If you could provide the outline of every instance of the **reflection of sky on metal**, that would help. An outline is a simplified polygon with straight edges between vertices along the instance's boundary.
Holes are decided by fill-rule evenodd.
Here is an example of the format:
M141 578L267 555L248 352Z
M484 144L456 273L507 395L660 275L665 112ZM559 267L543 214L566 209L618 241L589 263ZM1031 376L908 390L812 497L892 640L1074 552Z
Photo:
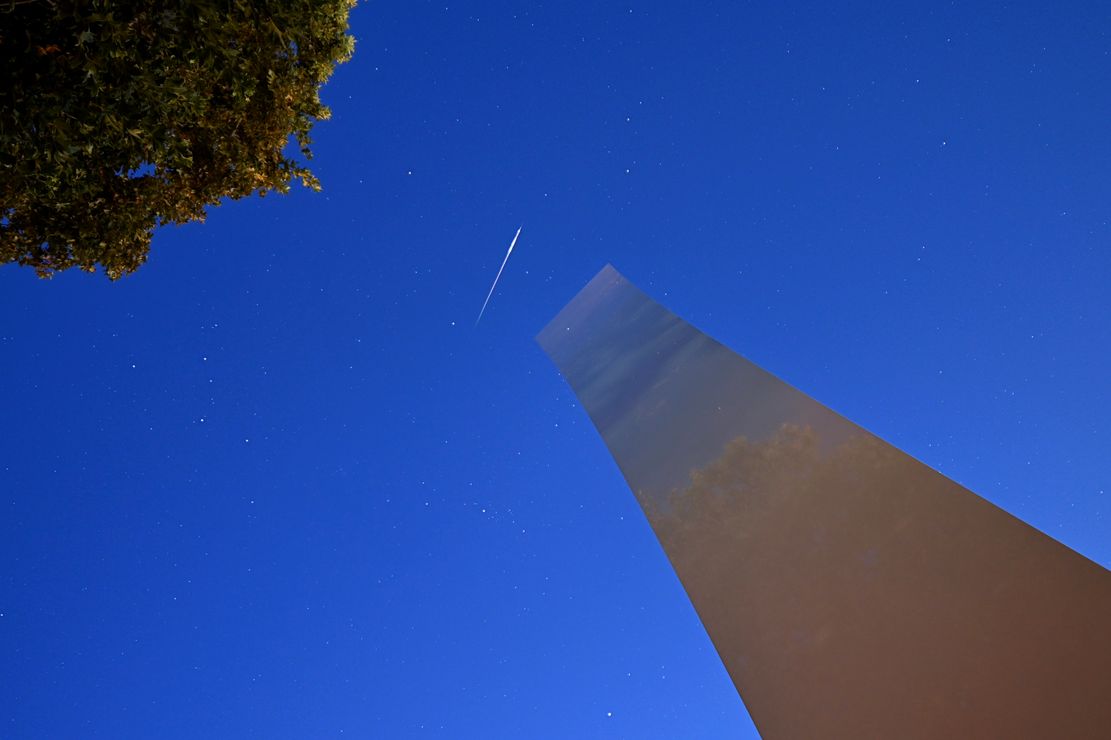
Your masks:
M702 333L648 297L608 265L541 332L537 339L575 389L634 489L657 497L687 482L691 470L712 461L735 436L765 439L785 421L828 429L826 440L837 431L836 415ZM668 434L668 430L682 430L682 434Z
M1111 710L1111 574L776 379L669 313L607 265L537 337L592 418L641 504L758 727L766 737L862 738L1108 737Z

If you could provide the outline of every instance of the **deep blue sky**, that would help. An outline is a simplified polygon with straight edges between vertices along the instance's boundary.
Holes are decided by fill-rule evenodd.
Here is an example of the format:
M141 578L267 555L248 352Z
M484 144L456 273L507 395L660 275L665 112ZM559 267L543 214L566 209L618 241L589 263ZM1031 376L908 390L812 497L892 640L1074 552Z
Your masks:
M119 283L74 272L45 283L10 265L0 270L0 357L5 389L0 430L0 737L752 738L742 705L603 443L532 336L607 261L688 321L862 425L1105 566L1111 565L1111 295L1109 14L1105 3L918 4L586 3L363 3L351 17L359 48L324 91L335 118L316 127L315 166L326 191L225 204L204 224L159 231L147 266ZM480 327L472 324L514 230L523 234Z

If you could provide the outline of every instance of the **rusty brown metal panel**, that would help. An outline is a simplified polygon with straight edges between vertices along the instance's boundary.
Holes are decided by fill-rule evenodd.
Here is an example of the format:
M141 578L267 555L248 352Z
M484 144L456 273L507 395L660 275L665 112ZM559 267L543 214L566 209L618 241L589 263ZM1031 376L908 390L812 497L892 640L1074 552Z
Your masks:
M536 338L576 393L613 455L646 515L763 737L770 738L1111 738L1111 573L823 406L682 321L607 265Z

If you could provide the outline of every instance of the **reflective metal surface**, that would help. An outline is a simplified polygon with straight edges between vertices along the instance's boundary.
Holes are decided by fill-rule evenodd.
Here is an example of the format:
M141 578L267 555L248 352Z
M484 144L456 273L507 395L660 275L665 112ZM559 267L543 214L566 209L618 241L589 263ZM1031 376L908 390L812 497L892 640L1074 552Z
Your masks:
M768 738L1111 738L1111 573L876 437L744 359L672 314L607 266L542 330L537 339L577 394L629 483L761 733Z

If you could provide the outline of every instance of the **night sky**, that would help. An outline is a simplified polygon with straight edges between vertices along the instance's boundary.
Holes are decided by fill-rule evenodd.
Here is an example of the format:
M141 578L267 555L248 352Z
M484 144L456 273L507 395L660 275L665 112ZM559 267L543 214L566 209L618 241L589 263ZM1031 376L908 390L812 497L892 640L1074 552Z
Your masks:
M0 423L0 737L754 738L736 692L603 442L533 337L606 262L684 319L849 418L1104 566L1111 566L1111 222L1110 10L1102 3L920 4L582 4L363 3L351 15L357 50L323 91L335 115L315 128L314 167L326 189L224 204L203 223L157 232L148 264L121 282L74 272L45 283L23 268L0 268L0 359L6 390ZM517 227L522 235L480 324L473 323Z

